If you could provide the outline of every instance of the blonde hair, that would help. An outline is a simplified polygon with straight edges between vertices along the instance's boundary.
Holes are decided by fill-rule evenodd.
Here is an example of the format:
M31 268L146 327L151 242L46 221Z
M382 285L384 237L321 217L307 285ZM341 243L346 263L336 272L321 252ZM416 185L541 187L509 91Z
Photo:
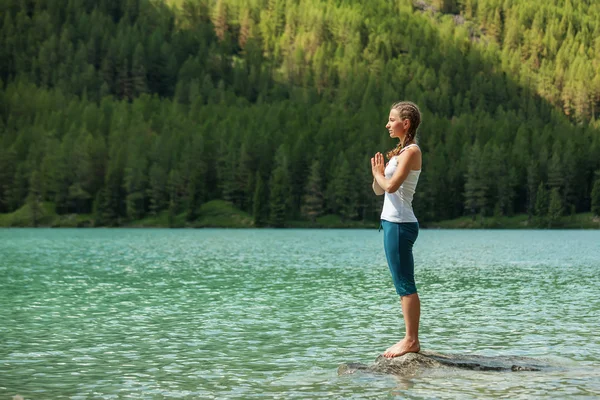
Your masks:
M417 130L421 121L421 114L417 105L409 101L401 101L392 105L391 108L397 110L401 120L408 119L410 122L410 126L406 135L395 148L387 152L386 157L389 159L398 155L404 146L415 138L417 134Z

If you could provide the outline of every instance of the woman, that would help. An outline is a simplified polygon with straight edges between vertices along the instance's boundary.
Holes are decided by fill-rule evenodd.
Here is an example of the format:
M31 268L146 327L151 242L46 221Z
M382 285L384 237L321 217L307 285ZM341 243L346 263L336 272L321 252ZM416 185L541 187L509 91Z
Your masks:
M377 153L371 160L374 192L378 195L384 195L384 203L381 215L381 223L384 230L384 248L388 264L396 290L401 300L401 306L406 328L405 337L397 343L386 350L383 355L388 358L397 357L409 352L420 352L418 333L420 314L420 303L414 279L414 264L412 248L418 235L419 225L412 208L412 201L421 170L422 157L420 149L415 140L421 117L418 107L412 102L399 102L392 106L386 126L391 137L400 139L398 146L386 154L390 162L385 167L382 153Z

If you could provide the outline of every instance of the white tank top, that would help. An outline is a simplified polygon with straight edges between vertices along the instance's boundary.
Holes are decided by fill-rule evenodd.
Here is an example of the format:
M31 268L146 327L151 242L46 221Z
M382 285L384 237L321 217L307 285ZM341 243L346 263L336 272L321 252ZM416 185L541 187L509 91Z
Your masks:
M384 192L384 203L381 215L381 219L392 222L400 223L405 222L418 222L412 207L412 202L421 170L411 170L406 178L396 192L390 193ZM397 156L391 159L385 169L384 174L386 179L390 179L396 170L398 163ZM410 147L417 146L416 144L411 144L402 149L399 155L406 149Z

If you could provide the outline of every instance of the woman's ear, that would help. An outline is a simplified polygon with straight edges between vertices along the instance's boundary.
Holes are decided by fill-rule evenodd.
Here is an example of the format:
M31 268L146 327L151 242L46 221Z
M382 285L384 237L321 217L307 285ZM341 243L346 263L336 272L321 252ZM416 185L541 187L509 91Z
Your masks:
M403 126L405 130L408 130L410 127L411 121L408 119L404 119L403 122Z

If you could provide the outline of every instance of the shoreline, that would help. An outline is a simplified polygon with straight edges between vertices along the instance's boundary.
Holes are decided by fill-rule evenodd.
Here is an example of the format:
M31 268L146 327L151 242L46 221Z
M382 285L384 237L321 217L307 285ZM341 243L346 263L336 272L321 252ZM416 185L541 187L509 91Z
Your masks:
M167 224L146 224L136 221L128 223L109 225L96 225L91 221L79 221L59 221L49 224L39 224L35 226L31 224L6 224L0 223L0 229L9 229L14 228L18 229L27 228L57 229L66 228L89 229L100 229L104 228L115 229L345 229L368 229L379 230L379 224L373 223L329 224L311 224L304 221L293 221L281 227L269 226L258 226L232 223L216 224L204 224L195 223L179 224L171 226ZM536 223L515 225L516 224L499 224L492 220L476 221L471 224L465 224L462 218L450 220L420 223L420 230L600 230L600 222L597 217L589 223L579 224L574 221L560 222L550 226ZM0 214L1 217L7 214ZM570 217L562 217L567 219Z
M281 226L276 227L267 223L256 226L254 219L251 215L223 201L212 201L201 206L194 221L188 221L185 213L170 215L168 210L164 210L154 215L150 215L138 220L127 220L121 217L103 224L95 214L56 214L53 203L42 203L35 216L27 205L11 213L0 213L0 228L25 228L29 227L50 228L160 228L183 229L220 228L246 229L379 229L379 221L360 221L344 220L338 215L329 214L318 217L314 222L303 220L295 220L281 221ZM420 222L421 229L458 229L462 230L481 229L535 229L539 230L566 229L600 229L600 217L593 216L591 212L563 216L553 219L519 214L512 216L500 216L480 217L464 216L449 220Z

